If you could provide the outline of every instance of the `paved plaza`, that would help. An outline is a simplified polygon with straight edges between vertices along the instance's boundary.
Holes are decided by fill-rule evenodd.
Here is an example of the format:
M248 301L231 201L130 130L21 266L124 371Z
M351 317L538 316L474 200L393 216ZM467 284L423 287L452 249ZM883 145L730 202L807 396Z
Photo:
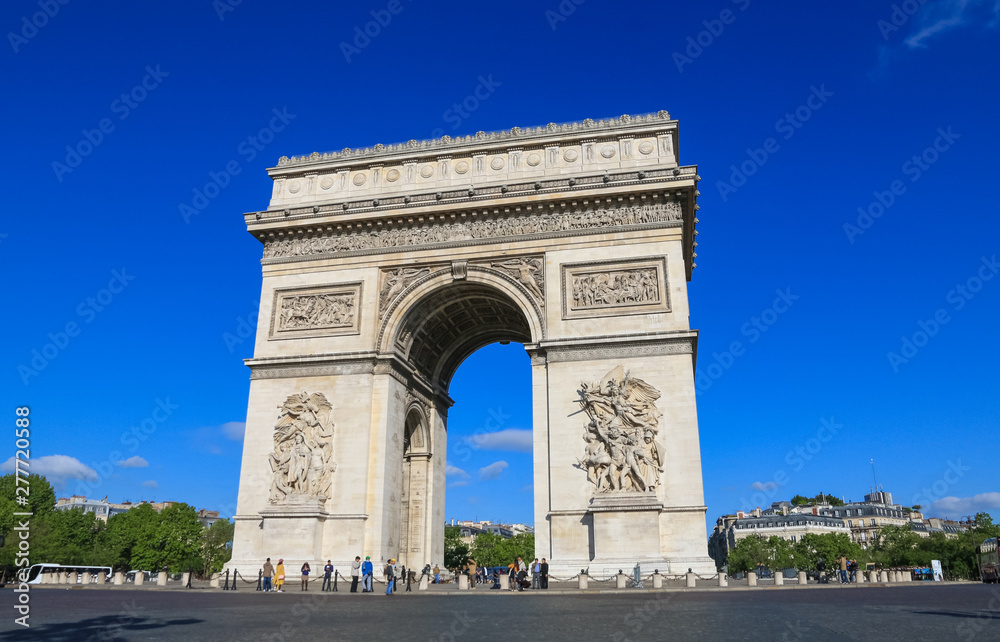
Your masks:
M298 593L264 594L249 590L226 592L220 590L46 589L31 590L31 629L16 627L8 617L0 626L0 637L6 640L47 640L53 642L79 642L103 640L429 640L522 639L596 640L850 640L901 639L1000 640L1000 589L986 584L969 584L740 589L601 592L580 593L567 590L516 593L482 590L463 592L444 590L406 594Z

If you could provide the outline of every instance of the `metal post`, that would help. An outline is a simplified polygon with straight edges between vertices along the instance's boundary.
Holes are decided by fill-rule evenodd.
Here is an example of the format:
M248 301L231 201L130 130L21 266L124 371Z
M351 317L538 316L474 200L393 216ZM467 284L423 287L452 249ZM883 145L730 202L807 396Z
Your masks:
M230 570L228 569L227 568L226 573L225 580L223 586L223 590L229 591L229 580Z
M233 579L232 586L230 590L234 590L233 591L237 590L237 580L238 570L234 568L233 573Z
M338 578L339 572L335 568L334 573L334 581L332 591L335 592L339 592L338 589Z
M188 588L192 588L191 584L191 580L193 573L192 567L189 566L189 567L185 584L187 589Z
M262 591L262 569L259 569L258 576L258 583L257 581L256 591Z

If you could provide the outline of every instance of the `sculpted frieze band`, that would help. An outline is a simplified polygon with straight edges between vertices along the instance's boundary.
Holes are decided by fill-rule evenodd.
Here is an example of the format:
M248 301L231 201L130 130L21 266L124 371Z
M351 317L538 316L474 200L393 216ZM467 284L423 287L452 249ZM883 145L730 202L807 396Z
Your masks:
M621 261L602 261L574 264L564 264L562 268L563 318L575 318L614 315L669 312L669 301L666 279L666 257L648 257Z
M682 209L678 202L641 205L629 205L616 208L517 214L485 217L478 220L434 223L415 226L374 230L356 230L322 236L267 240L264 245L263 258L270 259L375 249L405 247L431 244L518 236L554 232L682 221Z

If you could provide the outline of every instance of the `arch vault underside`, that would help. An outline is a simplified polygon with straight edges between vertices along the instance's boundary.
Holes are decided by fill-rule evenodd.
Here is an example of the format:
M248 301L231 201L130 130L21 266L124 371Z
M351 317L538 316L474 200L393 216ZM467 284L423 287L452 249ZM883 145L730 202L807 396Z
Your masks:
M265 557L283 557L287 565L333 561L345 574L358 554L380 563L394 557L411 568L443 563L449 386L458 367L474 351L493 342L522 343L531 357L536 554L549 560L554 574L590 567L594 573L638 562L664 569L713 571L707 555L693 375L697 333L689 328L686 283L694 269L697 170L677 165L677 122L661 114L481 135L286 159L270 170L275 185L269 209L245 215L249 231L263 243L263 284L251 379L232 566L249 577Z

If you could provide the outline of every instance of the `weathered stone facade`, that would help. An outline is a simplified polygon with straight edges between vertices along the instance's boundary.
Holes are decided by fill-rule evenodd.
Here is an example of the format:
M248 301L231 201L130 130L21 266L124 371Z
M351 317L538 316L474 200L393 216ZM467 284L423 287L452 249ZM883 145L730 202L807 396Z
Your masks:
M250 368L251 382L232 566L249 575L265 557L283 557L288 565L331 559L344 571L356 555L399 559L409 567L442 563L449 382L459 365L474 351L497 340L522 343L532 359L536 554L549 560L555 575L590 567L595 573L638 561L666 570L711 572L714 566L706 553L701 470L693 373L698 333L689 328L686 283L695 267L697 171L677 164L677 122L664 113L562 125L281 159L269 172L275 183L269 208L244 215L249 232L263 244L261 318Z

